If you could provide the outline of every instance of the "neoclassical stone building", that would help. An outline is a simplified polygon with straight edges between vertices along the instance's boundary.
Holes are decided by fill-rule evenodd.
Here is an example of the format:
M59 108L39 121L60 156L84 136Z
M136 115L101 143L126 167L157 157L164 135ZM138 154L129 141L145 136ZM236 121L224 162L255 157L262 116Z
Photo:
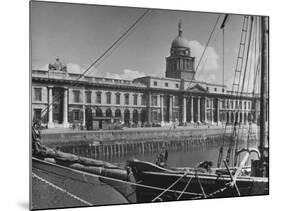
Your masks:
M148 76L134 79L133 81L85 76L67 72L65 67L62 67L57 58L56 64L49 66L49 71L37 70L32 70L32 115L33 119L41 118L47 124L49 128L58 127L69 127L74 123L79 122L85 126L86 122L98 117L118 117L124 124L141 126L145 124L150 125L154 124L163 125L171 124L173 122L183 125L190 123L214 124L239 122L247 125L249 118L256 122L259 113L258 96L254 96L250 93L245 93L241 96L228 90L226 86L219 85L196 80L194 63L196 58L192 57L187 40L183 37L181 26L179 23L178 35L173 41L170 50L170 55L166 59L166 78Z

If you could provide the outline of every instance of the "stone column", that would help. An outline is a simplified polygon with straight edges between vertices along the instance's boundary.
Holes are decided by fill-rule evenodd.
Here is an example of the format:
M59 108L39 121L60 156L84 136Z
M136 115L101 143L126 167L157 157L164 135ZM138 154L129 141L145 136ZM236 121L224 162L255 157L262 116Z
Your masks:
M215 123L214 122L214 120L213 115L214 117L213 108L213 98L210 98L210 112L211 124Z
M65 86L64 91L63 106L63 126L64 128L68 128L69 127L68 116L68 90Z
M205 96L204 101L204 122L207 123L208 122L207 117L207 99Z
M184 95L183 100L183 114L182 123L185 124L186 122L186 98Z
M86 101L85 96L86 98L85 91L84 89L82 92L82 99L83 107L82 105L83 113L82 126L85 127L86 126L85 115L85 107Z
M197 102L197 115L198 113L197 117L198 115L197 122L200 123L200 110L201 108L200 103L201 99L200 101L201 97L199 96L198 95Z
M194 118L193 111L194 111L193 106L193 96L190 96L190 112L191 118L190 122L193 123L194 122Z
M149 91L148 95L147 110L148 114L147 112L148 118L148 124L151 124L151 94Z
M217 99L217 124L220 124L220 99Z
M133 112L130 108L129 110L129 118L130 116L129 120L130 124L133 124Z
M170 96L169 105L169 122L172 123L173 118L172 120L173 115L172 117L173 113L172 115L173 111L173 96L170 95L169 98Z
M164 123L164 95L160 95L160 102L161 116L161 124L163 127Z
M48 95L49 101L49 105L48 120L48 128L54 128L53 117L53 93L52 91L53 87L51 86L49 86L48 93L49 97Z

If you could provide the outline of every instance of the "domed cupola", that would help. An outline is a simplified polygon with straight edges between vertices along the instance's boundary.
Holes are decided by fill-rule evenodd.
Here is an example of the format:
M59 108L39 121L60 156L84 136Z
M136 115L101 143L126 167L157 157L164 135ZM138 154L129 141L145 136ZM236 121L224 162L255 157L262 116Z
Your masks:
M178 36L174 39L172 43L171 48L187 48L189 49L188 41L182 36L183 30L182 32L181 22L181 20L178 25Z
M181 20L178 25L178 35L173 41L170 50L170 56L166 58L166 77L183 79L186 80L190 80L194 79L194 73L195 75L194 66L194 62L195 58L190 56L190 49L188 43L188 41L182 36L183 32L181 24Z

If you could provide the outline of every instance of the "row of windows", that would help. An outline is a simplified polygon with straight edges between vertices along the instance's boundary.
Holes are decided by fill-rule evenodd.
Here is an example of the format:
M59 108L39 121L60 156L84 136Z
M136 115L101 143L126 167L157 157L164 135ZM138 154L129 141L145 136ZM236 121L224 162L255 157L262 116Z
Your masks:
M214 91L217 92L217 88L215 87L214 86ZM209 87L206 87L206 90L209 91L210 90ZM222 88L222 92L225 92L225 90L226 89Z
M164 87L169 87L169 83L167 82L166 81L164 85L166 86ZM158 82L156 81L154 81L154 86L157 86L158 84ZM179 88L179 84L175 84L175 87L178 88Z
M243 102L239 101L239 104L237 100L236 101L232 100L222 100L222 108L234 108L234 101L235 103L235 109L242 109L242 103ZM34 88L35 94L35 101L42 101L42 92L41 88ZM78 90L73 90L74 102L78 103L82 101L81 98L80 91ZM92 103L92 92L90 91L86 91L86 103ZM100 105L102 101L102 97L101 92L96 92L96 103ZM111 92L107 92L106 95L106 104L112 104ZM158 104L158 96L153 94L152 99L152 106L157 106ZM129 105L130 104L130 100L129 95L127 92L125 95L124 93L124 101L125 105ZM116 93L115 96L115 104L120 105L120 93ZM138 95L134 93L133 98L133 105L138 105ZM146 105L147 103L146 95L142 95L141 98L141 105ZM179 101L178 96L175 96L174 103L175 107L179 105ZM244 109L247 109L247 103L248 102L244 101ZM249 101L248 103L248 109L252 108L251 107L251 103ZM208 99L207 102L207 107L210 107L210 103Z
M169 65L169 69L173 69L175 72L175 70L186 69L193 70L194 64L192 61L178 59L176 60L171 61L167 64Z
M75 103L77 103L81 102L80 95L81 97L80 91L78 90L74 90L73 92L74 98L73 98ZM87 91L85 92L86 96L86 103L92 103L92 93L91 91ZM112 104L112 94L111 92L107 92L105 93L106 97L106 104ZM101 104L102 102L102 93L100 92L96 92L96 104ZM120 93L116 93L115 96L115 104L120 105L121 99L120 101L121 95ZM129 105L130 103L130 98L128 93L124 94L124 101L125 105ZM139 95L135 94L133 96L133 105L138 105L138 96ZM142 95L141 99L141 103L142 105L146 105L146 96L144 95Z
M157 83L159 82L155 81L153 82L154 86L157 86L159 84ZM165 85L164 83L165 87L169 87L169 83L167 82L165 82ZM179 84L177 82L175 85L176 88L179 88ZM217 92L217 88L215 87L214 86L214 91ZM225 90L226 89L222 88L222 92L225 92ZM206 87L206 90L209 91L209 87Z
M223 100L221 102L222 104L222 108L230 108L234 109L234 105L235 105L235 109L242 109L242 101L239 101L239 102L236 100L237 101L233 100ZM247 101L249 102L244 101L244 105L243 108L246 109L251 109L251 102ZM209 100L207 100L207 107L211 107L209 106L211 105Z

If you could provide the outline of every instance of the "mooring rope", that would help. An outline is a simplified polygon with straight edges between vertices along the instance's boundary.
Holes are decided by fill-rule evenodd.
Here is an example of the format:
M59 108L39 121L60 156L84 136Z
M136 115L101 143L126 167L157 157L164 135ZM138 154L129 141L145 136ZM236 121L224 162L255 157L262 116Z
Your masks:
M145 188L153 190L163 191L168 192L179 193L179 194L183 191L173 190L174 189L169 190L162 188L149 185L141 184L134 182L122 180L110 177L99 175L92 174L87 172L83 172L83 176L89 175L92 176L96 177L100 179L105 179L129 185L137 187ZM94 185L97 185L89 181L86 182L84 179L82 180L75 178L75 179L66 175L63 177L65 177L74 181L77 181ZM48 174L55 175L62 177L62 176L53 172L50 172L46 170L41 170L39 171L44 172ZM197 196L202 196L202 194L190 192L184 192L184 194L187 194ZM74 169L70 169L73 170L73 171L81 173L81 171ZM115 187L120 187L117 185L115 185Z
M84 200L79 197L56 185L46 180L34 173L32 173L32 177L37 179L42 182L43 182L53 188L66 194L72 198L81 202L89 206L93 206L93 204Z
M194 178L192 177L191 176L185 187L181 193L178 197L177 200L179 200L183 194L187 189L189 185L190 184L192 179Z

